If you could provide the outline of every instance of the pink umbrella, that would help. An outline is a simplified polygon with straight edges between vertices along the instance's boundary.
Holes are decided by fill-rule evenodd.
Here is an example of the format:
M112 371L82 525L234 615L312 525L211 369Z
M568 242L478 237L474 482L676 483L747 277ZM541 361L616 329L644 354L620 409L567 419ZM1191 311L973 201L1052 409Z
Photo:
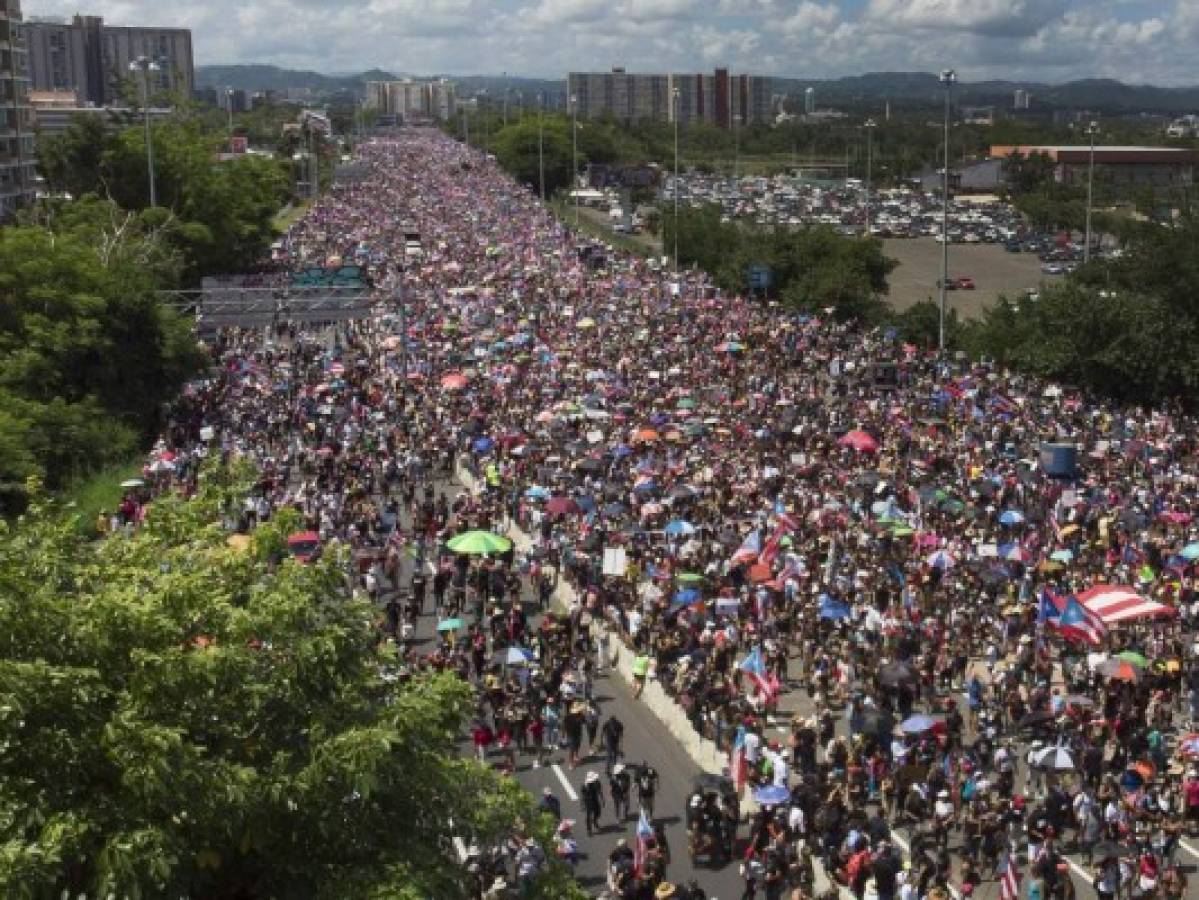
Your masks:
M872 436L866 432L861 430L852 430L843 436L838 442L842 446L849 447L859 452L870 453L876 453L879 449L879 445L877 440Z
M449 373L441 379L441 386L447 390L460 390L466 387L468 380L465 376L460 373Z

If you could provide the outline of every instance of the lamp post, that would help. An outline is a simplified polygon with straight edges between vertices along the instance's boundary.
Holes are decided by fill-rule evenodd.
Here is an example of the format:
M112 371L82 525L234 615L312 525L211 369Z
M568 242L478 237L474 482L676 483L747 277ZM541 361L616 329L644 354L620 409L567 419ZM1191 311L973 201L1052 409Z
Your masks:
M225 92L226 98L227 110L228 128L230 139L233 137L233 88L227 87Z
M508 91L507 76L506 71L503 74L503 103L502 107L503 125L505 128L507 125L508 97Z
M572 133L572 155L571 178L572 191L574 196L574 223L577 231L579 224L579 199L577 181L577 95L571 94L569 98L571 109Z
M867 137L867 150L865 196L865 234L868 238L871 233L872 169L872 133L876 126L876 121L869 117L864 124Z
M1098 122L1093 121L1088 124L1087 132L1090 141L1085 224L1084 264L1089 262L1092 242L1092 221L1093 183L1095 156L1095 142L1096 136L1099 132Z
M155 207L157 203L153 155L152 137L149 107L149 72L159 70L160 66L155 60L143 55L136 58L129 63L130 71L141 71L142 93L142 101L144 122L150 207Z
M949 171L949 137L951 90L957 76L955 70L947 69L940 72L940 81L945 87L944 124L943 191L942 230L942 265L939 296L939 315L938 348L942 354L945 350L945 325L948 281L948 220L950 176Z
M538 114L538 154L539 176L539 191L541 203L545 205L545 183L544 160L543 131L543 93L539 91L537 94Z
M672 194L673 198L673 253L675 270L679 272L678 231L678 210L680 185L679 176L679 136L680 92L678 86L672 88L672 104L674 124L674 173Z

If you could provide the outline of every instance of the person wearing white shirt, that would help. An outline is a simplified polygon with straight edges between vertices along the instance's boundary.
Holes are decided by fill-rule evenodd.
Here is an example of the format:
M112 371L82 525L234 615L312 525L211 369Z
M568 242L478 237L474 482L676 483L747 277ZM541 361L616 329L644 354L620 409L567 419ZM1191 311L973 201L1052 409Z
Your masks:
M752 767L756 765L760 758L761 744L761 738L755 733L747 730L744 736L743 747L747 766Z

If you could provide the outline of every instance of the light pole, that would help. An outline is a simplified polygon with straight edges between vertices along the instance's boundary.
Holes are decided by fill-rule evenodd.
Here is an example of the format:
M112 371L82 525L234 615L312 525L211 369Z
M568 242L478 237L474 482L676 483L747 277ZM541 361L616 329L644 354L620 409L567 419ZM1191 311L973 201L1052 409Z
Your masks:
M579 224L579 199L577 181L577 95L571 94L569 98L571 107L572 135L572 149L571 184L574 197L574 223L577 231Z
M957 77L955 70L947 69L940 72L940 81L945 87L944 126L944 149L942 231L942 265L939 296L939 313L938 350L943 354L945 350L945 326L948 280L948 219L950 178L949 171L949 140L951 89Z
M539 176L539 191L541 203L545 205L545 184L544 161L543 130L543 93L539 91L537 94L538 114L538 154Z
M735 179L738 183L738 195L739 193L739 144L740 126L742 117L740 112L733 117L733 121L735 138L735 162L734 175Z
M143 55L129 62L130 71L140 71L142 84L142 101L144 121L150 207L155 207L157 203L153 155L152 133L151 129L149 105L149 72L159 70L160 66L155 60Z
M1093 182L1095 155L1095 142L1096 136L1099 132L1098 122L1091 121L1087 129L1090 143L1088 172L1085 229L1084 264L1089 262L1092 242L1092 222Z
M678 215L679 193L680 188L679 173L679 138L680 92L678 86L672 88L672 102L674 125L674 173L672 194L673 198L673 251L675 272L679 272L678 231L679 222Z
M232 139L233 133L233 88L227 87L225 92L226 98L229 138Z
M508 96L508 91L507 76L506 71L503 74L504 81L503 86L503 126L507 127Z
M876 126L876 121L869 117L864 124L867 137L867 151L865 197L865 236L870 238L871 232L872 152L872 133Z

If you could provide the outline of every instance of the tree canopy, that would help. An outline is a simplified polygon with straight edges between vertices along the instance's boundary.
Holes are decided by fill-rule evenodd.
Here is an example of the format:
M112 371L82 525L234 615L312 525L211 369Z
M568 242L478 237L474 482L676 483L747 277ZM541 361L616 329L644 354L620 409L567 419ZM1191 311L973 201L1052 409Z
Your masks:
M298 516L285 512L254 530L248 550L229 547L221 522L241 501L254 473L236 465L206 470L196 499L159 498L136 535L81 544L70 522L39 500L16 525L0 525L0 835L0 893L7 897L77 896L253 898L322 897L455 898L467 895L450 839L498 841L519 829L548 842L550 825L517 784L456 751L459 735L474 703L470 686L452 674L419 675L404 670L392 646L378 641L374 608L347 590L344 554L334 551L311 566L279 557ZM555 866L544 875L534 897L578 897L567 872Z

